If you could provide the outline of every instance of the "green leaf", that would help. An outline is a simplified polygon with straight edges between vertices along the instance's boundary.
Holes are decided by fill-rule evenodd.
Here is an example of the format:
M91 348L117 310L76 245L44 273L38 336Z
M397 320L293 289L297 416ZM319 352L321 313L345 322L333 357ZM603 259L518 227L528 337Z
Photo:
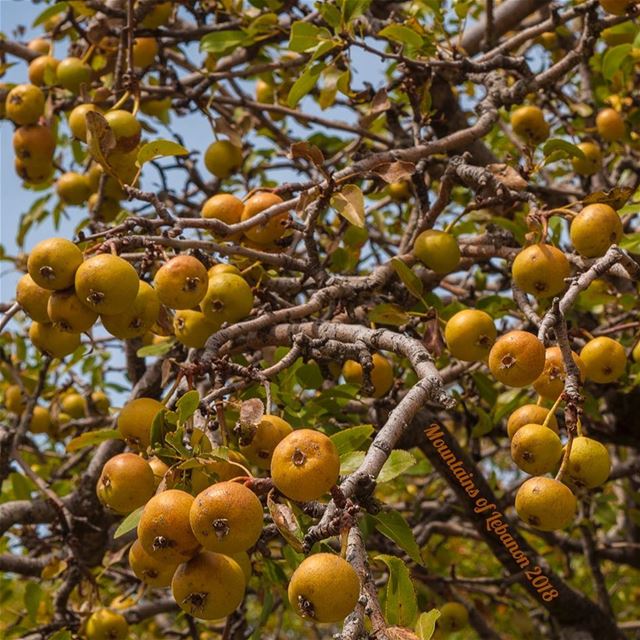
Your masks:
M337 29L340 25L341 20L341 16L339 11L334 5L327 2L321 1L323 2L316 3L316 7L319 11L323 18L333 29Z
M53 17L59 14L67 11L68 7L68 2L64 1L62 2L58 2L47 8L38 15L32 23L32 27L36 27L44 23Z
M477 371L477 372L472 373L473 380L481 398L491 406L493 406L498 396L498 393L492 380L488 376L481 372Z
M46 218L49 214L48 210L46 209L45 204L49 201L51 194L49 193L35 200L31 205L29 211L21 216L18 231L16 238L16 244L20 247L22 247L27 233L33 224L40 222Z
M170 351L175 344L175 340L171 339L167 339L155 344L145 346L138 349L136 353L137 357L156 357L164 355Z
M478 417L478 421L472 429L471 436L475 438L481 437L491 432L494 428L494 424L489 414L481 408L476 406L474 408L474 412Z
M88 446L93 446L108 440L119 439L123 439L119 431L114 429L101 429L86 432L74 438L67 444L66 448L67 452L72 452Z
M388 625L394 625L406 627L412 627L417 616L418 612L415 590L409 574L409 570L404 561L397 557L381 554L374 559L385 563L389 570L389 579L385 588L384 607L384 617Z
M24 599L25 607L32 622L35 622L39 606L42 596L42 589L38 583L30 581L26 585L24 595Z
M331 33L325 28L318 27L308 22L301 21L297 21L292 24L290 35L289 49L296 52L303 52L311 50L319 44L321 40L331 40Z
M424 292L423 284L419 277L400 259L394 256L391 261L392 266L401 280L413 296L421 300Z
M331 206L343 217L354 226L364 228L365 215L364 200L362 192L358 186L350 184L344 186L340 192L333 195L331 199Z
M543 152L546 158L555 152L562 152L563 157L565 154L571 157L576 157L580 159L585 159L585 156L581 149L565 140L555 138L547 141L543 147Z
M365 451L354 451L340 457L341 466L340 467L340 475L348 475L357 470L364 460L365 456Z
M615 74L620 68L625 59L629 58L632 48L632 44L628 43L624 43L610 48L606 52L603 57L602 64L602 71L603 77L607 80L611 80Z
M72 640L72 636L70 630L63 629L54 633L50 636L48 640Z
M401 548L406 551L409 556L416 564L423 565L420 549L416 541L412 531L407 522L399 512L395 511L383 511L371 517L376 521L376 529L393 541Z
M176 406L178 413L178 423L183 424L190 418L193 416L200 402L200 396L198 391L194 390L191 390L186 393L177 401Z
M440 611L436 609L432 609L427 613L421 613L416 624L415 630L420 640L431 640L436 628L436 622L440 617Z
M295 375L296 379L300 382L301 386L306 389L319 389L325 381L318 365L314 363L309 363L301 366L296 370Z
M620 241L619 246L623 249L635 254L640 254L640 233L633 233L624 236Z
M401 450L393 450L383 466L378 477L378 483L385 483L395 478L414 465L416 461L413 455L407 451Z
M393 24L387 26L379 32L377 36L416 48L422 47L423 39L417 32L410 28L399 24Z
M140 166L156 158L162 157L184 155L188 155L189 151L179 144L173 141L161 139L144 144L140 149L137 155L137 164Z
M341 0L342 8L342 14L344 22L348 23L364 14L367 10L370 4L371 0Z
M206 35L200 40L200 50L209 53L222 53L228 50L236 47L242 44L247 44L247 35L244 31L236 30L228 30L224 31L213 32Z
M113 537L117 538L127 533L137 527L144 509L144 505L137 509L126 516L126 517L120 524L116 530Z
M272 491L267 495L267 506L272 519L278 530L289 544L298 552L302 554L303 548L302 540L303 541L304 535L298 521L290 507L286 504L280 503L272 498Z
M400 326L406 324L410 319L410 317L400 306L393 303L381 303L373 308L368 314L368 318L370 322L395 326Z
M327 66L323 63L314 63L306 66L304 71L291 87L287 99L287 103L289 107L294 108L302 98L310 92L315 86L322 71Z
M12 472L10 475L11 482L14 498L18 500L26 500L30 499L32 491L35 489L33 482L21 473Z
M340 457L358 449L370 438L374 431L373 426L368 424L348 428L340 431L330 437L337 449Z

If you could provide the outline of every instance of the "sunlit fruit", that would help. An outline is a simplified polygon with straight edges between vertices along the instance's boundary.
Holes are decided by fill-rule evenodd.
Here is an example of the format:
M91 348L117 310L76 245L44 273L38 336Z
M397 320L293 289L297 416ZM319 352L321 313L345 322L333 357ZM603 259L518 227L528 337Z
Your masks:
M469 615L465 606L458 602L447 602L437 608L440 610L440 616L437 621L438 627L447 633L454 633L466 627L469 622Z
M16 289L16 300L23 310L31 319L41 323L47 323L51 322L48 313L48 302L51 294L51 290L45 289L36 284L29 274L24 274L18 282Z
M564 389L566 375L566 371L563 356L559 347L555 346L546 349L545 356L545 364L542 372L533 384L535 390L543 398L554 401L560 396ZM585 366L581 358L576 353L571 352L574 363L578 369L579 375L578 383L585 379Z
M303 618L307 618L318 623L329 623L342 621L356 606L360 592L360 581L356 572L348 562L336 555L328 553L316 553L304 559L292 575L288 588L288 599L294 611Z
M584 158L577 157L573 157L572 164L575 172L581 175L588 176L595 174L602 168L603 157L600 147L595 142L584 142L577 145L577 147L584 153Z
M197 306L201 302L207 291L208 283L208 276L207 271L203 264L193 256L179 255L166 262L157 272L154 278L154 284L156 292L161 303L173 309L190 309Z
M35 38L29 42L27 46L29 49L41 55L39 57L45 56L49 54L51 50L51 44L46 39L42 38Z
M549 428L536 424L527 424L518 429L511 442L511 456L516 465L523 471L531 475L541 475L552 471L557 468L562 454L562 444L557 434Z
M569 488L560 481L546 477L542 476L530 478L518 488L515 499L515 509L520 518L534 528L545 531L550 531L562 529L568 526L573 520L576 512L577 502L576 498Z
M27 266L29 274L37 285L46 289L54 290L67 289L73 285L76 272L82 262L82 254L79 248L69 240L62 238L50 238L40 242L34 247L29 255Z
M101 317L103 325L107 331L117 338L124 340L140 337L150 330L158 318L160 310L160 302L154 288L144 281L140 281L137 295L129 307L123 312L116 314L102 314Z
M72 353L79 347L81 342L79 333L71 333L63 331L54 325L33 322L29 329L29 338L35 347L44 353L57 358L63 358Z
M153 472L147 461L134 453L123 453L110 458L103 467L96 489L98 497L103 504L119 514L128 514L146 503L153 495L155 488Z
M60 61L49 55L44 55L35 59L29 64L28 73L29 81L36 86L51 85L56 84L57 78L57 68Z
M75 274L75 290L81 301L95 311L102 315L113 315L124 312L131 307L137 295L140 283L136 270L130 263L118 256L105 253L92 256L82 263Z
M236 224L241 221L244 205L241 200L230 194L220 193L209 198L203 205L201 212L202 217L206 219L216 219L221 221L228 225ZM241 234L233 234L230 236L225 236L225 239L232 240L238 237ZM215 236L216 232L211 229L211 233Z
M461 254L456 238L450 233L444 231L429 229L419 234L414 243L413 252L417 259L421 261L425 266L432 270L437 274L447 274L456 270L460 262Z
M497 333L493 319L485 312L473 309L467 309L457 313L448 320L445 329L445 341L452 356L464 361L483 361L487 359L491 348L496 339Z
M140 123L133 114L125 110L114 110L106 113L105 118L111 129L116 140L116 149L123 152L127 152L131 151L137 147L140 141L142 127Z
M609 205L601 203L587 205L573 218L570 227L570 239L577 252L588 258L594 258L604 255L611 245L619 242L623 235L623 228L621 219L617 212Z
M620 343L606 336L601 336L589 341L580 352L580 356L584 363L586 368L586 378L598 383L607 383L614 382L624 374L626 368L627 358L624 349Z
M34 85L30 84L24 84L16 86L10 90L6 98L5 107L7 117L18 125L23 125L36 124L39 118L44 114L45 98L41 89Z
M292 432L279 443L274 450L271 463L271 474L275 487L287 497L299 501L316 500L325 494L337 482L340 470L340 462L337 448L329 437L320 432L309 429L301 429Z
M260 421L253 429L250 438L240 439L240 450L250 463L262 469L269 469L274 449L281 440L292 432L292 428L290 424L278 416L272 415L264 415Z
M568 461L565 471L565 477L570 485L592 489L604 484L608 478L611 470L611 461L607 448L601 443L588 437L578 436L573 439Z
M550 129L548 124L545 120L542 110L536 106L524 106L517 109L511 113L510 120L513 131L518 136L528 142L535 143L540 143L548 138Z
M135 540L129 551L128 557L129 565L137 578L150 587L161 588L170 586L177 564L168 563L157 559L145 551L139 541Z
M84 85L88 88L90 85L93 72L89 64L76 57L68 57L60 62L57 67L56 72L57 82L64 88L74 93L79 93L81 86Z
M85 203L88 199L91 193L89 182L85 176L74 172L68 172L61 175L58 179L56 185L56 191L61 200L66 204L73 205L80 205Z
M246 583L242 567L233 559L225 555L208 551L201 551L200 553L178 567L173 577L171 586L173 596L180 608L196 618L207 620L223 618L233 612L243 601Z
M207 291L200 304L201 311L208 320L219 327L224 323L234 323L246 317L251 311L253 307L253 294L250 287L242 277L229 273L221 273L209 278Z
M135 38L134 40L132 52L134 66L140 69L144 69L153 64L157 55L159 49L158 44L156 39L152 37L142 37L140 38Z
M218 321L214 322L208 319L202 312L187 309L185 310L178 310L174 316L173 327L176 339L185 346L191 348L204 348L207 339L220 327Z
M86 625L86 636L87 640L126 640L129 636L129 626L124 616L103 607L92 613L88 619Z
M220 140L213 143L206 149L204 158L205 165L209 172L218 178L223 179L227 178L240 168L243 160L241 147L236 146L228 140Z
M395 379L393 367L390 361L379 353L374 353L372 356L373 367L370 372L370 378L373 389L373 397L379 398L387 394L392 387ZM351 360L347 360L343 366L342 373L346 382L359 385L362 385L363 379L363 369L361 363Z
M16 157L27 163L30 161L40 162L44 161L49 162L54 154L56 146L56 139L50 127L39 125L26 125L20 127L15 131L12 142Z
M507 430L510 440L520 428L527 424L537 424L541 425L547 420L549 409L535 404L526 404L515 410L509 417L507 424ZM547 422L546 426L558 434L558 426L556 418L553 414Z
M527 247L520 251L514 260L512 267L512 275L514 283L525 292L540 298L554 296L565 290L567 286L565 280L570 274L570 265L564 253L552 245L539 243Z
M284 211L272 216L268 220L263 221L244 231L246 238L259 245L268 245L282 237L286 230L289 217L288 211ZM252 196L245 202L241 217L243 222L253 218L267 209L282 203L284 201L278 195L268 192L258 192Z
M490 351L488 363L491 372L497 380L508 386L517 387L523 387L532 384L543 371L545 359L545 349L541 341L531 333L523 331L515 330L504 335L497 340Z
M164 409L164 405L155 399L149 398L137 398L124 405L119 414L117 420L117 427L120 433L130 446L138 447L143 450L150 444L151 428L154 420L158 412Z
M70 112L68 120L69 122L69 127L74 137L84 142L87 142L87 131L86 114L91 111L102 114L102 111L95 105L91 103L85 103L77 106Z
M625 125L622 116L615 109L609 108L605 108L598 112L596 119L596 125L598 133L602 139L610 142L622 140L625 134Z

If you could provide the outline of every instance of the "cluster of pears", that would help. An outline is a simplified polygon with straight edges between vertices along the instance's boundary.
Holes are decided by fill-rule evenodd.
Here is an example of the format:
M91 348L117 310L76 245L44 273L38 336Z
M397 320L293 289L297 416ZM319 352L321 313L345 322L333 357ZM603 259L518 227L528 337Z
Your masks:
M317 430L295 429L276 415L263 415L256 424L242 426L237 449L228 451L227 459L215 458L215 447L203 431L194 428L187 443L200 466L176 465L170 467L162 460L150 454L151 428L158 413L164 410L162 403L150 398L138 398L127 403L118 414L117 427L132 451L116 455L105 464L97 484L97 494L103 505L122 516L143 507L137 529L137 538L130 549L128 559L132 571L148 588L170 588L177 604L194 617L210 620L224 618L242 603L252 572L251 554L263 531L263 503L252 490L247 467L252 466L260 473L269 470L274 487L287 498L304 502L322 498L338 482L340 467L338 451L330 438ZM361 582L351 565L340 557L329 553L315 553L306 558L293 573L287 590L291 606L302 617L321 623L337 622L347 616L357 604ZM118 615L110 612L110 618L119 624Z

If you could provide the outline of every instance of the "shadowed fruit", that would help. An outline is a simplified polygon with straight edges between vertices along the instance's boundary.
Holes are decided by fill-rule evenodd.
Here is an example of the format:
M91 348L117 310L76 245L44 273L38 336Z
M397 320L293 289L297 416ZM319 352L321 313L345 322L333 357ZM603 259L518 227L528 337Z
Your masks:
M42 323L47 323L51 322L47 311L49 298L51 294L51 290L45 289L36 284L29 274L24 274L18 282L16 289L16 300L28 316L33 320Z
M541 341L535 336L528 332L515 330L508 333L498 339L491 349L488 362L491 372L498 381L508 386L517 387L523 387L532 384L543 371L545 360L545 349Z
M114 221L122 209L121 205L117 200L104 196L103 196L98 207L98 193L93 193L88 200L88 208L92 216L104 222L110 222Z
M533 383L534 388L539 395L546 399L554 401L560 396L564 389L566 374L563 356L559 347L555 346L546 349L545 354L545 362L543 370L539 377ZM572 351L572 357L574 362L578 368L580 381L584 381L586 368L581 358L577 354Z
M240 270L235 266L231 264L223 263L219 263L210 267L208 271L208 279L218 274L223 273L231 273L239 276L243 276Z
M573 157L572 164L575 172L581 175L588 176L595 174L602 168L602 155L600 147L595 142L584 142L577 145L577 146L583 153L585 158Z
M16 157L21 159L28 165L34 162L40 164L43 160L49 162L54 154L56 146L56 140L51 128L41 125L26 125L16 129L12 141Z
M373 398L379 398L385 395L392 387L395 381L392 363L378 352L372 355L373 368L370 373L370 377L373 388ZM343 364L342 373L346 382L353 384L362 385L363 379L363 369L360 363L352 360L348 360Z
M26 402L23 398L21 388L17 385L9 385L6 389L4 395L4 404L7 411L16 414L21 414L26 407Z
M464 605L458 602L447 602L439 607L440 617L437 621L438 627L447 633L453 633L462 629L468 625L469 619L468 611Z
M87 405L84 396L72 391L62 396L59 402L61 411L67 414L74 419L79 419L85 417L87 413Z
M523 426L527 424L537 424L542 425L547 418L549 410L539 405L531 404L526 404L515 410L509 417L507 424L507 428L509 439L513 438L516 432ZM556 433L558 433L558 427L556 418L552 415L546 426Z
M570 227L570 236L572 244L578 253L589 258L599 257L605 254L611 245L619 242L623 235L623 228L621 218L613 208L606 204L599 203L586 206L573 218Z
M298 501L307 501L319 499L337 482L340 470L340 462L337 449L332 440L322 433L309 429L301 429L292 432L279 443L274 450L271 463L271 475L276 488L288 498Z
M37 285L46 289L60 290L69 288L73 285L76 272L83 260L81 251L75 244L65 238L49 238L38 243L32 250L28 259L27 266L29 274Z
M618 141L623 139L625 134L625 126L623 118L615 109L609 108L604 108L596 115L596 125L598 133L603 140L610 141Z
M611 469L611 461L607 448L601 443L588 437L578 436L573 439L568 462L565 472L565 480L571 485L592 489L601 485L608 479Z
M243 551L244 552L233 553L228 556L236 561L241 568L245 578L245 582L247 585L251 578L253 571L251 559L248 553Z
M195 307L201 302L207 291L208 283L208 276L207 271L203 264L193 256L181 255L173 258L163 265L156 273L154 280L154 284L157 295L161 303L172 309L189 309Z
M209 487L217 482L221 482L228 481L240 476L244 476L248 473L244 470L249 464L248 460L239 452L232 450L228 450L228 460L216 460L207 463L201 467L193 469L191 475L191 487L193 495L197 495Z
M46 408L39 406L35 406L31 418L29 425L29 429L31 433L38 434L50 433L52 425L50 413Z
M219 482L207 488L196 496L190 510L189 518L192 530L199 543L207 550L227 554L245 551L254 545L260 537L263 526L263 512L261 502L252 491L242 484L231 482Z
M209 172L218 178L223 179L227 178L240 168L243 160L241 147L236 146L227 140L220 140L212 143L206 150L204 157L205 165Z
M523 106L512 112L510 118L510 122L514 133L525 141L537 144L547 139L550 131L548 123L545 121L543 112L538 106Z
M468 309L459 312L450 318L445 327L445 339L449 350L452 356L464 361L483 361L487 359L491 348L495 341L497 334L493 319L486 313L480 310Z
M150 443L151 428L154 420L158 412L164 409L164 405L155 399L149 398L137 398L126 403L121 410L117 419L117 427L123 437L130 446L134 446L144 450Z
M268 245L282 237L284 234L289 217L288 211L285 211L270 217L266 222L262 222L244 231L244 235L251 241L260 245ZM259 192L252 196L245 202L241 217L243 222L252 218L269 208L282 203L284 201L278 195L268 192Z
M33 344L41 351L55 358L63 358L72 353L79 347L81 342L79 333L71 333L63 331L52 324L42 324L37 322L33 322L29 329L29 338Z
M411 198L412 194L410 183L406 181L390 183L387 188L389 194L392 199L397 202L402 202L406 201Z
M146 282L140 280L138 292L130 307L122 313L111 315L102 314L101 319L106 330L117 338L124 340L143 336L157 321L160 310L160 302L155 290Z
M56 191L61 200L66 204L73 205L80 205L86 202L91 194L90 186L87 178L83 175L73 172L68 172L61 175L56 182Z
M515 498L515 509L520 518L534 528L545 531L561 530L571 523L575 515L577 504L576 498L569 488L561 482L547 477L533 477L524 482L519 488Z
M601 7L607 12L613 15L620 16L624 15L631 4L633 0L599 0Z
M91 401L96 412L100 415L109 415L110 404L108 396L104 392L100 391L96 391L91 394Z
M316 553L304 559L292 575L288 588L288 599L293 609L300 616L322 624L342 621L356 606L360 592L360 581L356 572L348 562L336 555L328 553Z
M148 460L149 465L151 468L154 475L154 484L156 489L164 478L166 473L169 471L169 466L159 458L154 456Z
M28 184L37 186L49 181L52 177L54 172L54 168L51 160L47 158L25 161L19 158L15 158L14 164L17 175L21 178Z
M88 619L86 625L86 636L87 640L126 640L129 636L129 626L124 616L105 608L96 610Z
M551 297L564 291L567 286L565 280L570 274L570 265L563 252L552 245L540 243L526 247L515 257L512 267L512 275L514 283L525 292L539 298Z
M69 116L69 127L74 137L84 142L87 142L87 130L86 115L89 111L93 111L102 114L102 110L92 103L87 103L76 106L71 112Z
M437 274L447 274L457 269L461 257L459 247L457 241L453 235L444 231L429 229L419 234L414 243L413 252L416 257L426 266Z
M202 551L189 561L179 565L173 577L171 585L173 597L182 610L197 618L207 620L217 619L226 617L238 607L244 598L246 581L242 568L234 559L222 554L206 551Z
M203 348L207 340L219 327L219 323L208 320L204 314L198 311L188 310L178 310L174 316L173 327L176 339L188 348Z
M34 85L30 84L22 84L14 87L7 95L5 105L6 116L17 125L23 125L36 124L39 118L44 114L45 98L41 89Z
M140 141L142 128L140 123L133 114L125 110L117 110L106 112L105 117L116 139L116 151L129 152L136 148Z
M148 586L156 588L169 587L178 564L164 562L159 562L156 558L145 551L139 541L136 539L130 548L128 556L129 565L136 577Z
M127 261L117 256L110 254L99 254L89 258L81 264L75 275L75 289L79 299L90 308L102 315L113 315L125 312L133 304L139 289L140 281L134 267Z
M624 349L620 343L606 336L601 336L589 341L580 352L580 356L584 363L586 368L586 378L597 383L607 383L614 382L624 374L626 368L627 358Z
M562 444L557 434L550 429L538 424L528 424L522 426L515 434L511 442L511 456L516 465L523 471L531 475L541 475L556 469L562 454Z
M94 324L97 320L98 314L94 311L90 309L78 298L73 289L68 289L61 291L54 291L49 299L47 311L51 322L55 324L60 330L73 333L82 333L88 331Z
M208 279L208 286L207 291L200 304L201 311L207 319L219 327L224 323L234 323L249 315L253 306L253 294L250 287L242 277L229 273L219 273Z
M144 550L159 561L170 563L183 562L196 554L199 548L199 544L192 531L189 522L189 511L193 502L193 496L183 491L170 489L153 496L145 506L137 528L138 538Z
M167 23L173 10L173 2L170 1L161 3L155 4L150 11L144 18L141 23L141 26L145 28L156 28Z
M275 448L281 440L292 432L292 428L290 424L279 417L274 415L264 415L254 431L250 440L246 439L240 438L240 450L250 463L262 469L269 469L271 464L272 455Z
M80 89L83 84L89 87L93 71L89 65L76 57L70 57L61 61L56 68L56 76L58 84L75 94L79 93Z
M147 502L153 496L155 489L153 471L146 460L133 453L123 453L110 458L103 467L96 489L98 497L102 503L117 513L122 515L130 513Z
M206 219L216 219L221 221L228 225L236 224L241 221L244 205L240 199L230 194L220 193L209 198L203 205L201 212L202 217ZM224 236L224 240L231 240L235 239L241 235L241 233ZM216 236L215 230L211 230L211 235Z
M159 47L155 38L151 37L141 37L134 40L132 53L134 66L140 69L144 69L153 63L157 55Z

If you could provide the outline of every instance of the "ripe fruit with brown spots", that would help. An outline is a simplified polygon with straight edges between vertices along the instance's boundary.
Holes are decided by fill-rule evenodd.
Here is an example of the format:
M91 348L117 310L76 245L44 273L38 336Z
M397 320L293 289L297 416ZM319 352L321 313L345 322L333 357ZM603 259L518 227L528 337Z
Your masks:
M373 388L373 398L379 398L385 395L392 388L395 379L392 365L390 361L380 354L376 353L372 355L373 368L370 373L370 377ZM348 360L343 364L342 373L346 381L353 384L362 385L363 379L363 369L360 363L352 360Z
M5 104L6 116L17 125L25 125L36 124L39 118L44 114L45 98L41 89L34 85L30 84L22 84L14 87L7 95Z
M87 131L86 114L91 111L102 114L102 111L95 105L91 103L85 103L74 108L69 115L69 127L74 137L84 142L87 142Z
M584 142L577 145L577 147L584 153L584 158L576 157L572 158L572 164L575 171L578 175L589 176L595 174L602 168L603 159L600 146L593 142Z
M511 444L511 455L513 460L521 470L531 475L539 475L547 473L557 468L562 454L562 444L557 434L549 428L536 424L528 424L522 426L514 435Z
M26 125L20 127L15 131L12 142L16 156L28 164L32 161L37 163L45 160L49 162L54 154L56 146L56 139L50 127L39 125Z
M123 110L114 110L106 113L105 117L116 139L116 150L122 152L129 152L136 148L140 141L142 128L140 123L131 112Z
M562 353L559 347L555 346L546 349L545 354L545 362L543 370L539 377L533 383L534 388L539 395L546 399L554 401L558 398L563 391L566 377L566 373L564 361ZM582 382L585 378L586 368L581 358L576 353L572 352L572 358L578 369L579 373L579 378Z
M510 117L510 122L514 133L527 142L536 144L542 142L548 138L550 129L548 123L545 121L543 111L537 106L523 106L513 111Z
M208 276L207 271L203 264L193 256L181 255L173 258L163 265L157 272L154 278L154 284L156 292L161 303L172 309L189 309L195 307L201 302L207 291L208 283Z
M80 89L83 84L88 88L90 86L93 73L92 69L87 63L76 57L68 57L60 62L57 66L56 73L57 83L66 89L76 94L80 92Z
M487 359L491 348L496 340L497 333L493 319L485 312L473 309L469 309L458 312L450 318L445 327L445 341L452 356L464 361L483 361Z
M317 553L304 559L292 575L288 588L288 599L295 612L302 617L321 623L329 623L341 621L355 608L360 594L360 581L353 567L345 560L333 554L327 553Z
M124 616L105 608L96 610L88 619L86 625L86 636L87 640L126 640L129 636L129 626Z
M611 470L611 461L607 448L601 443L588 437L578 436L573 439L568 461L565 471L565 481L571 486L584 487L592 489L604 484L608 478Z
M143 548L139 540L135 540L129 551L128 557L129 565L137 578L150 587L160 588L169 587L178 564L164 562L160 562L153 556L147 553Z
M235 145L227 140L221 140L213 143L206 149L204 157L205 166L212 174L218 178L223 179L227 178L240 168L243 159L242 154L242 148Z
M123 437L130 446L138 447L144 450L150 443L151 428L154 420L159 411L164 410L164 405L155 399L149 398L137 398L130 401L124 405L119 414L117 420L117 427Z
M270 469L273 452L276 446L288 435L292 432L292 428L290 424L278 416L268 414L263 416L260 422L255 426L255 430L250 434L250 438L240 438L240 450L250 463L262 469Z
M528 479L518 489L515 500L515 509L520 518L534 528L544 531L551 531L566 528L573 520L576 512L577 502L576 498L569 488L561 482L557 480L541 476Z
M599 383L610 383L615 381L623 375L626 369L627 359L624 349L620 343L606 336L601 336L589 341L580 352L580 356L584 363L586 368L586 375L587 379Z
M270 217L266 222L262 222L244 231L246 238L259 245L269 245L279 239L284 235L289 217L288 211L284 211ZM283 202L282 198L274 193L266 192L260 192L253 195L245 202L241 217L243 222L251 219L266 210Z
M140 337L150 330L158 318L160 310L160 302L155 290L146 282L140 281L137 295L127 310L118 314L103 314L101 318L105 329L115 337L124 340Z
M516 330L508 333L499 338L491 349L488 362L491 372L497 380L508 386L517 387L524 387L533 383L543 371L545 360L545 349L541 341L535 336L528 332Z
M207 339L219 328L219 323L208 320L204 314L198 311L188 310L178 310L174 316L173 327L176 339L184 345L190 348L204 348Z
M565 280L570 274L570 265L563 252L552 245L540 243L525 248L515 257L512 267L512 275L514 283L525 292L538 298L551 297L564 291L567 286Z
M598 257L604 255L611 245L619 242L623 235L623 228L621 219L617 212L607 204L598 203L584 207L573 219L570 226L570 239L577 252L588 258Z
M469 622L469 615L465 606L458 602L447 602L439 607L440 615L437 621L438 627L447 633L453 633L459 631L467 626Z
M14 163L17 175L21 178L28 184L37 186L49 181L52 177L54 172L54 168L51 160L47 158L25 161L16 157Z
M596 128L601 138L609 142L622 140L625 135L625 126L623 118L615 109L609 108L604 108L596 115Z
M173 577L171 586L173 596L180 608L194 617L206 620L219 619L227 616L239 606L244 597L246 583L242 568L234 559L222 554L206 551L200 553L178 567Z
M37 322L33 322L29 329L29 338L34 346L44 353L56 358L63 358L72 353L79 347L81 342L79 333L71 333L63 331L54 325L50 324L42 324Z
M146 503L152 496L155 489L153 472L147 461L134 453L123 453L110 458L103 467L96 489L98 497L103 504L119 514L128 514Z
M140 281L134 267L128 262L118 256L110 254L98 254L84 261L79 267L75 275L75 290L81 301L99 314L112 315L125 312L133 304L139 289Z
M461 256L459 247L456 238L450 233L444 231L429 229L419 234L415 241L413 248L414 255L427 267L437 274L445 275L456 270L459 264Z
M276 488L287 497L299 501L307 501L319 499L337 482L340 470L340 462L337 449L331 439L322 433L309 429L301 429L292 432L279 443L274 450L271 463L271 475Z
M75 244L65 238L49 238L38 243L32 250L28 259L27 266L29 274L37 285L46 289L55 290L69 289L73 285L76 272L83 260L81 251Z
M201 311L207 319L219 328L224 323L233 323L243 319L250 313L253 307L253 294L250 287L242 277L229 273L219 273L208 279L208 286L207 291L200 304Z
M263 512L261 503L254 493L244 485L233 482L220 482L209 487L196 496L191 508L189 517L192 530L199 543L207 550L227 554L235 553L249 549L258 541L263 529Z
M48 304L51 290L45 289L35 283L30 274L24 274L18 282L16 289L16 300L23 310L33 320L42 323L47 323L51 322L48 313Z
M200 546L192 531L189 521L189 512L194 499L191 495L181 490L169 489L152 497L145 506L137 528L138 538L144 550L159 561L170 563L182 562L194 556L198 551Z
M513 438L516 432L523 426L527 424L537 424L542 425L548 417L549 410L539 405L531 404L526 404L515 410L509 417L507 424L507 428L509 439ZM558 433L558 426L556 418L552 415L549 419L546 426L556 433Z

